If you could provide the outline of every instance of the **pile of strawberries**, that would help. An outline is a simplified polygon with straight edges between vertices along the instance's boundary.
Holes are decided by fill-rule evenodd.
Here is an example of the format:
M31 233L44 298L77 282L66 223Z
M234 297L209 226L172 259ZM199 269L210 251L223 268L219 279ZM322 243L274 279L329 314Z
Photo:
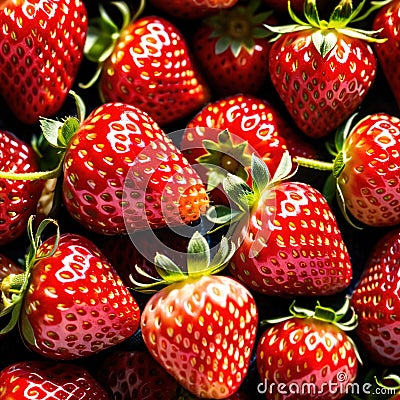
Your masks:
M271 399L275 400L400 399L400 0L291 0L155 0L128 2L69 0L1 0L0 15L0 400L53 399L183 400L188 399Z

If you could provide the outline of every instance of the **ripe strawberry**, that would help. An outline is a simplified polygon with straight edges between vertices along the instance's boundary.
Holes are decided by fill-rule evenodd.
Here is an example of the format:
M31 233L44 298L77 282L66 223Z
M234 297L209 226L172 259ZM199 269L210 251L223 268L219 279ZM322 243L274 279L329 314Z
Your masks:
M245 221L241 235L242 242L233 256L229 266L232 274L253 290L270 295L285 296L322 296L340 292L348 286L352 277L352 268L348 252L335 218L324 196L317 190L305 183L282 181L289 174L292 168L290 158L286 153L272 180L268 175L264 163L254 156L252 170L253 190L238 178L229 175L223 185L228 194L246 214L242 217Z
M396 0L390 2L378 12L373 22L373 29L379 31L379 37L388 39L382 43L375 43L374 48L376 52L379 62L381 68L396 100L398 107L400 107L400 82L397 78L400 74L400 43L398 33L400 29L400 2Z
M313 138L320 138L328 135L332 132L355 111L362 102L375 79L376 71L376 60L368 41L381 41L372 37L370 32L365 32L358 29L352 29L347 26L362 10L363 1L354 11L350 0L343 0L335 7L328 22L319 19L315 0L305 0L305 17L307 22L302 21L291 12L291 15L296 24L280 27L267 27L278 34L277 38L270 51L270 61L269 66L272 83L297 126L307 135Z
M384 365L400 365L400 317L396 311L400 306L400 298L398 292L400 281L399 267L400 263L400 228L388 232L376 243L366 263L363 275L352 295L351 303L358 315L359 322L356 332L368 353L373 360Z
M150 0L150 3L160 10L175 17L183 19L196 19L203 18L211 14L216 14L222 10L232 8L239 0Z
M196 396L218 399L227 397L236 392L246 376L255 339L257 323L257 309L253 297L243 285L229 277L218 275L206 275L221 270L231 255L234 248L230 249L226 238L222 238L221 245L211 261L209 246L202 236L195 233L189 243L187 258L187 273L182 272L180 268L169 259L158 254L155 261L162 280L158 280L152 285L142 286L144 290L161 285L169 284L151 297L142 313L141 326L144 342L152 355L182 386Z
M38 170L38 158L32 148L13 134L7 131L0 130L0 169L4 176L0 181L0 244L3 245L12 241L23 234L26 230L27 223L31 214L35 214L40 196L43 186L43 182L39 181L34 181L6 179L7 175L15 173L31 173Z
M27 124L37 123L40 116L52 116L61 108L77 74L83 55L83 51L87 30L87 13L84 5L80 0L66 1L53 1L39 2L6 0L1 3L0 14L2 34L0 38L0 94L5 100L17 119Z
M112 398L100 384L82 366L66 363L57 363L50 361L37 360L33 361L23 361L14 363L0 371L0 398L5 400L12 399L16 400L23 399L45 399L54 400L58 399L103 400L111 400Z
M291 306L292 317L284 319L272 326L263 333L257 348L257 366L261 380L259 391L267 394L267 399L282 400L308 400L312 398L318 400L334 400L342 398L347 394L349 386L355 381L358 367L357 352L351 338L343 331L353 327L338 322L345 315L339 315L332 309L317 305L314 312Z
M130 18L129 9L120 5L125 23L119 33L116 26L111 27L108 20L97 20L97 25L90 30L93 40L88 40L85 52L89 60L99 63L100 80L99 85L100 94L103 102L122 102L136 106L148 113L161 125L174 122L191 114L205 104L210 98L209 90L192 61L185 39L177 27L165 19L155 16L148 16L136 20ZM106 16L105 10L101 8L102 14Z
M238 93L257 94L260 90L269 75L268 68L268 60L271 44L268 38L272 34L261 25L266 22L272 12L264 12L256 14L260 1L251 1L247 6L241 4L204 20L194 34L192 42L193 52L205 74L214 94L218 96L226 96Z
M346 216L346 209L359 221L367 225L376 227L395 226L400 222L400 204L399 177L398 170L400 166L398 158L398 150L400 142L400 119L385 113L369 114L351 128L353 118L349 119L342 129L338 130L335 142L336 148L330 150L335 157L333 163L322 163L296 158L298 163L308 166L332 171L333 178L332 182L337 182L332 191L337 191L339 203Z
M219 186L227 172L234 174L249 182L248 172L251 162L251 154L255 153L266 163L272 175L275 171L281 158L288 147L292 156L316 157L316 151L296 134L274 107L266 101L250 95L237 94L208 104L188 123L181 140L180 148L191 165L200 163L205 167L205 171L200 169L204 181L208 182L209 189ZM211 197L216 203L225 201L213 191ZM221 133L224 129L228 132Z
M121 400L129 400L133 399L138 400L177 400L177 395L179 387L178 383L161 367L147 351L128 351L120 350L112 353L103 360L99 368L97 377L99 381L105 388L109 388L113 394L113 398Z

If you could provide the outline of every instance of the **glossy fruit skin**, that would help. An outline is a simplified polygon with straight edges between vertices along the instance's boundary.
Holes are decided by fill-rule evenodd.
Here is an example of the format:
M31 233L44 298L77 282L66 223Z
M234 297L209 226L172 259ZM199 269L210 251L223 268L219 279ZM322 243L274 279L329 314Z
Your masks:
M257 349L257 367L263 386L259 386L262 390L266 390L266 398L277 400L307 400L311 398L319 400L333 400L343 398L346 394L346 388L355 380L358 367L356 355L353 345L345 333L333 324L311 318L292 318L292 319L278 323L266 330L261 337ZM279 384L284 386L278 389Z
M382 43L374 43L374 49L378 58L380 66L388 82L398 106L400 108L400 82L399 78L400 74L400 41L398 36L398 32L400 29L400 2L395 0L379 10L373 22L372 26L374 30L381 30L378 36L388 39Z
M270 61L269 66L271 81L294 121L302 132L309 137L316 138L326 137L351 116L362 102L375 79L377 62L371 47L366 42L339 34L337 43L331 51L323 58L312 43L311 35L315 30L309 30L298 33L283 34L273 45L270 51Z
M257 311L255 302L252 296L244 286L229 277L215 275L190 278L184 281L172 284L153 295L143 310L141 321L142 334L146 345L152 355L183 387L198 397L218 399L230 397L237 390L247 374L257 326Z
M88 22L86 8L80 0L70 0L38 2L6 0L0 10L1 29L3 33L0 39L0 93L17 119L26 124L33 124L38 122L40 116L47 117L54 115L62 106L73 84L83 57L83 49L86 38Z
M113 235L139 229L164 227L168 224L180 224L197 220L208 204L208 198L200 178L172 142L148 114L133 106L121 103L106 103L93 110L82 124L69 144L64 159L63 199L68 212L87 229L103 234Z
M88 400L96 399L101 400L111 400L112 398L106 391L85 369L78 365L63 363L58 363L46 360L36 360L34 361L23 361L12 364L0 371L0 396L1 400L36 399L57 400L71 398L75 399Z
M400 230L396 228L386 233L375 245L366 263L364 272L352 295L351 303L358 316L358 324L356 332L360 340L370 356L374 361L386 366L394 365L400 365L400 339L399 335L400 325L400 318L396 312L400 306L400 297L398 290L400 279L399 269L400 261Z
M37 261L33 268L28 289L24 297L20 318L20 326L21 334L28 348L47 358L62 360L72 360L92 355L121 342L135 333L139 326L140 312L137 303L107 260L91 241L80 235L67 233L61 236L56 252L51 256ZM55 237L51 237L40 246L38 254L49 254L54 245Z
M30 216L36 213L37 206L43 186L43 181L26 181L18 180L0 179L0 245L6 244L14 240L26 232L27 222ZM13 134L11 132L0 130L0 169L5 172L12 172L17 173L38 171L38 158L32 148Z
M203 79L192 62L186 42L180 31L171 23L165 19L153 16L149 16L135 21L129 25L121 34L116 44L113 54L104 62L100 78L99 87L103 102L121 102L133 105L148 113L159 125L164 125L174 122L191 114L204 105L210 98L209 91Z
M97 377L104 387L109 388L115 399L126 400L136 399L137 400L176 400L179 386L177 382L162 368L146 350L130 351L121 350L112 353L104 359L98 371Z
M19 274L23 272L22 268L15 262L3 254L0 254L0 282L9 275L12 274Z
M381 227L396 226L400 221L400 199L399 176L398 172L400 165L398 158L398 151L400 143L400 119L383 113L368 115L354 127L344 143L343 150L345 164L337 179L339 185L345 200L346 209L359 221L370 226Z
M323 296L338 293L349 285L352 277L352 266L348 252L335 218L324 196L317 190L305 183L284 181L273 186L269 191L251 211L247 224L243 229L242 236L243 240L230 261L229 268L232 274L251 289L265 294L285 297L290 296Z
M239 0L149 0L153 5L166 13L178 18L185 19L199 19L219 12L222 9L232 8Z

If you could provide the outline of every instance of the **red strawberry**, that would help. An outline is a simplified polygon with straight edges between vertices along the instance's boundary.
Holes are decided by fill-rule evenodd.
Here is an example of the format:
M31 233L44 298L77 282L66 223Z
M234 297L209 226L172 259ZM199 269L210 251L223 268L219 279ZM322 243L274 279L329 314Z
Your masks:
M36 361L27 361L17 362L12 364L0 371L0 398L4 400L40 399L56 400L60 399L101 400L111 400L112 398L106 391L85 369L78 365L38 360Z
M400 109L400 81L398 78L400 75L400 42L398 32L400 29L400 2L396 0L390 2L378 12L373 22L373 29L379 31L380 31L379 36L388 40L382 43L375 43L374 48L376 52L379 62L381 68L396 100L398 106Z
M358 367L357 352L352 341L343 329L348 329L349 325L340 324L339 320L344 316L336 314L334 310L317 305L315 313L292 306L291 311L293 316L275 324L264 332L257 347L257 366L261 380L258 390L265 394L267 399L282 400L308 400L312 398L318 400L336 400L344 397L355 380Z
M355 111L362 102L375 79L376 71L376 60L368 41L379 41L360 29L353 30L347 26L360 13L363 2L354 11L350 0L341 0L332 13L329 21L319 20L315 0L306 0L305 15L307 22L303 22L292 13L292 17L297 25L290 25L282 27L267 27L278 34L277 39L271 48L269 68L272 82L297 126L307 135L313 138L325 137L332 132Z
M102 40L105 36L101 29L112 29L105 21L97 21L100 26L92 29L93 33L99 32L99 39L94 41L94 46L88 41L86 55L92 61L100 63L101 73L99 84L100 93L103 102L112 102L119 101L136 106L148 113L161 125L174 122L189 115L204 105L210 98L209 91L193 63L185 40L178 28L165 19L155 16L149 16L131 21L127 7L119 6L123 13L125 23L120 32L111 31L111 36L104 44L104 52L100 51ZM114 41L110 47L110 40Z
M258 93L269 75L268 68L268 60L271 44L268 37L272 34L261 25L266 22L271 12L256 13L260 0L251 1L246 7L242 4L204 20L200 27L195 32L192 43L193 52L205 74L213 92L219 96L225 96L240 93L254 94Z
M38 159L32 148L14 135L8 131L0 130L0 170L4 176L0 180L0 244L3 245L12 241L26 231L27 222L31 214L35 214L40 196L43 186L43 182L39 181L34 181L6 179L7 175L17 173L31 173L38 170Z
M0 94L6 101L16 118L24 123L31 124L36 123L40 116L50 116L55 114L62 106L77 74L83 55L83 51L87 30L87 13L84 5L80 0L35 2L24 0L19 1L7 0L2 2L0 10L0 15L2 34L0 38Z
M356 332L368 353L373 360L384 365L400 365L400 317L396 311L400 306L400 297L398 289L400 284L400 228L388 232L376 243L366 263L363 275L352 295L351 303L358 315L358 325Z
M352 275L352 268L348 252L335 218L324 196L310 185L299 182L288 182L282 181L292 169L289 155L285 155L274 177L270 180L263 162L254 156L252 170L253 190L238 178L231 175L224 181L224 188L244 212L244 224L241 235L242 241L230 262L230 272L253 290L270 295L287 296L322 296L337 293L343 290L349 285Z
M124 400L155 400L177 400L177 395L179 387L178 383L161 367L147 351L127 351L121 350L112 353L107 357L103 361L99 368L97 377L104 387L109 388L115 399Z
M221 183L227 172L234 174L249 182L248 172L251 162L251 154L256 153L267 165L272 175L275 171L282 157L288 146L292 155L308 157L316 156L315 150L304 142L299 137L291 128L276 109L266 101L253 96L238 94L210 103L205 107L188 123L182 138L180 148L185 156L192 165L199 163L205 164L207 176L203 179L209 183L209 188L217 187ZM214 201L222 200L216 197L214 191L212 196ZM221 134L224 130L228 131Z
M395 226L400 222L400 208L399 169L398 150L400 143L400 119L384 113L377 113L365 117L351 128L353 118L349 119L343 129L338 130L335 142L336 148L331 150L335 158L333 163L322 163L296 158L298 163L317 168L332 170L333 180L337 185L332 188L337 191L339 203L346 216L346 209L359 221L367 225L376 227Z
M168 258L158 254L155 261L161 276L166 280L157 280L152 286L169 284L151 297L143 311L141 322L142 333L145 344L153 356L182 386L196 396L218 399L226 398L236 392L246 376L255 339L257 323L257 309L253 297L243 285L229 277L218 275L206 275L221 270L231 255L233 247L230 251L227 239L222 239L221 245L211 261L210 248L202 236L195 233L189 243L187 258L187 273L182 272L180 268ZM144 285L142 289L152 289L151 285Z
M175 17L185 19L196 19L203 18L211 14L215 14L222 10L230 8L236 4L238 0L150 0L150 3L167 14L169 14Z
M19 265L15 262L3 254L0 254L0 282L6 277L11 274L19 274L23 272L23 271Z

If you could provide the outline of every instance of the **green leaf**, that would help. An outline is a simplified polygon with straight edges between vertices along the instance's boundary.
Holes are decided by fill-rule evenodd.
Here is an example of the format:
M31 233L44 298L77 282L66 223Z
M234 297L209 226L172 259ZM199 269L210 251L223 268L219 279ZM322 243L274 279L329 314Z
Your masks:
M314 45L317 50L323 58L336 46L338 37L337 38L337 33L333 30L318 30L313 33L311 37Z
M208 244L206 240L199 232L195 232L189 242L188 247L187 262L188 272L189 276L194 276L199 275L209 267L210 263L210 249Z
M235 252L236 248L233 243L229 241L226 237L222 237L217 253L216 253L211 262L211 263L215 268L216 269L220 269L220 267L226 265L229 261Z
M267 167L265 163L262 159L258 157L253 154L252 161L251 171L252 177L253 188L256 198L260 198L262 193L267 187L270 182L271 178Z
M322 192L324 196L327 200L328 204L332 205L336 197L336 178L332 175L334 174L329 174L329 175L325 182L323 187Z
M186 279L185 275L179 267L168 257L157 252L154 259L154 263L157 271L160 276L167 284L172 283Z
M65 146L59 144L59 136L61 129L62 131L63 122L46 118L44 117L40 117L40 125L44 136L51 146L58 148L65 148Z
M20 327L21 335L25 341L31 345L32 346L36 346L36 340L33 329L27 317L26 313L22 313L21 315L20 322Z
M218 55L224 53L230 46L231 42L229 37L227 36L221 36L217 41L215 45L215 54Z
M73 117L68 117L62 126L58 140L60 147L66 147L79 128L80 124L77 118Z
M240 178L235 175L228 173L226 177L223 181L223 187L227 195L242 211L247 212L252 205L255 201L254 193L247 183Z
M320 22L316 1L314 0L305 0L304 11L305 16L308 22L309 22L311 26L318 27L320 26Z
M223 225L227 224L233 221L237 220L238 216L242 215L242 212L223 205L217 205L209 208L206 213L206 218L214 224Z
M282 180L287 179L290 175L292 171L293 167L292 159L288 151L284 152L272 179L272 182L278 182Z

